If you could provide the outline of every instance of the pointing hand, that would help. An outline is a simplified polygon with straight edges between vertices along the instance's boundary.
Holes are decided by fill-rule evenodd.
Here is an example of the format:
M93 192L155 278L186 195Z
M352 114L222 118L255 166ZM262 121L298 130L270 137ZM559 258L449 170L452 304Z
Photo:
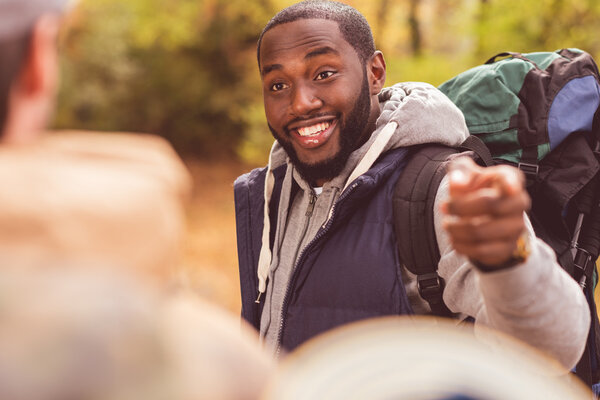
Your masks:
M486 270L492 270L504 267L506 263L513 260L515 251L522 243L525 231L524 214L530 207L530 199L524 187L524 176L517 168L503 165L484 168L477 165L468 157L460 157L449 164L449 200L442 205L442 211L447 215L444 219L444 227L448 232L452 245L456 251L466 256L477 265Z

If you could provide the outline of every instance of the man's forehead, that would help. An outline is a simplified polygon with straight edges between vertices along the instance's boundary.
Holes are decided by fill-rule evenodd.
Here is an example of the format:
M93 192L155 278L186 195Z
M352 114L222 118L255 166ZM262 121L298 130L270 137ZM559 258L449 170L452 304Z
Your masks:
M339 54L352 48L344 38L340 31L338 23L332 20L320 19L300 19L295 21L278 25L265 33L262 40L260 53L261 65L264 65L276 60L293 56L309 57L324 54Z

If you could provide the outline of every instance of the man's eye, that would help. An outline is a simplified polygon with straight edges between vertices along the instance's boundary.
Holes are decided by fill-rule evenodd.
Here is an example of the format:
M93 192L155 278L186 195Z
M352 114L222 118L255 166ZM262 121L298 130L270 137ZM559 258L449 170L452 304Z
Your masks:
M328 78L334 74L334 72L332 71L323 71L325 72L320 72L317 76L315 80L322 80Z
M287 84L283 83L275 83L271 85L270 90L273 91L280 91L286 88L287 88Z

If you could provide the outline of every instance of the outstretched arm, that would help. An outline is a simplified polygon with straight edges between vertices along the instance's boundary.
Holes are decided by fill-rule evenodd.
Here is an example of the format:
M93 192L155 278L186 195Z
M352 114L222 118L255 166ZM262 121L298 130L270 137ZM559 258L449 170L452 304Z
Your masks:
M480 168L470 160L461 161L441 183L435 205L443 211L435 214L436 233L441 255L439 274L447 281L443 299L452 311L474 316L477 324L487 325L514 336L550 354L569 369L576 364L584 348L590 321L587 303L579 286L558 264L552 249L536 237L524 212L529 206L529 200L519 171L511 167L503 166ZM523 251L523 242L530 244L528 251Z

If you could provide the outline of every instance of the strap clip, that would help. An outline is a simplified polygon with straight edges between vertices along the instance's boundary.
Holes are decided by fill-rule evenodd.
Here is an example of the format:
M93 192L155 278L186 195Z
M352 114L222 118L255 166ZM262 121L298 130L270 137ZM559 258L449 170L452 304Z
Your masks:
M590 253L584 249L577 246L576 251L574 258L574 267L580 270L581 276L579 283L582 288L585 288L588 276L591 276L592 271L595 264L592 262L592 257Z
M519 162L517 166L519 170L520 170L525 174L527 178L535 178L537 175L539 170L539 166L535 164L531 164L527 163Z
M434 273L430 273L417 276L417 286L420 296L424 299L429 302L429 301L437 299L441 300L441 296L443 291L444 285L443 279L439 277L437 273L433 272Z

